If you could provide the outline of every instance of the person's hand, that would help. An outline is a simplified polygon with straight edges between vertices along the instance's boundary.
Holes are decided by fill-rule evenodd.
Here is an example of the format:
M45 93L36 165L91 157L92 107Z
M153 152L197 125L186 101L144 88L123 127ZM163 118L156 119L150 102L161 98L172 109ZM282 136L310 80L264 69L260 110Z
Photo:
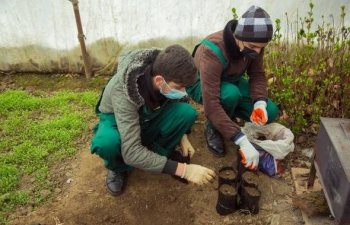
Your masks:
M239 152L242 158L242 164L244 164L246 168L248 168L252 170L255 170L257 167L259 163L259 153L249 141L245 135L237 144L240 146Z
M254 103L254 108L250 117L251 122L256 123L254 124L264 125L266 124L268 119L268 115L266 110L267 104L265 101L261 100L258 101Z
M195 183L193 184L201 185L206 184L214 179L215 175L215 172L212 170L202 166L194 164L184 164L184 171L182 176L180 177L183 178L184 178L190 182Z
M195 152L195 151L193 147L188 139L187 135L185 133L181 140L180 144L181 148L182 156L185 157L189 156L191 159Z

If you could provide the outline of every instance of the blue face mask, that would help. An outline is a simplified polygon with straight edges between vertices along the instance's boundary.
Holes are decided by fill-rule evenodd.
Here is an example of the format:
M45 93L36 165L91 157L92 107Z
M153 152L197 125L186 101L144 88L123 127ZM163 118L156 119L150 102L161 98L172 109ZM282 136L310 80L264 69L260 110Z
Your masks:
M171 88L166 82L164 79L164 83L170 88L168 89L172 89L167 93L166 93L161 89L160 88L160 93L166 97L166 98L175 100L176 99L180 99L188 95L186 94L188 93L181 91L180 91L176 89Z

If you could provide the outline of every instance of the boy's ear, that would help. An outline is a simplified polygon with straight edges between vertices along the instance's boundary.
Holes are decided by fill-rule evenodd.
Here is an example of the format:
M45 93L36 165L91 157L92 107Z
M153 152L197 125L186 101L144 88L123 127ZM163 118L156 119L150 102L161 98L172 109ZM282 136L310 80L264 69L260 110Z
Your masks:
M161 75L155 75L153 79L154 79L154 82L157 87L159 87L163 84L164 80L163 76Z

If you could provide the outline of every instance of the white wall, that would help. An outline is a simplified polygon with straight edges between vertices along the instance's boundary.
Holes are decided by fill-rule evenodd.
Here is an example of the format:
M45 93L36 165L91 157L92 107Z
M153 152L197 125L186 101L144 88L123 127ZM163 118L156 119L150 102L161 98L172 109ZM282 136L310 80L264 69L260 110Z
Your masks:
M269 13L273 20L279 18L285 23L285 12L288 12L289 20L296 20L296 14L305 15L308 9L308 1L302 0L233 0L227 1L207 0L100 0L82 0L78 3L87 44L91 44L102 38L111 38L122 44L129 43L135 43L153 38L165 37L174 39L192 36L203 37L210 33L222 29L226 22L232 18L231 8L235 6L240 16L252 4L259 5ZM67 0L0 0L0 51L0 70L2 69L1 62L7 55L5 51L12 47L19 47L32 45L67 51L75 47L79 46L74 15L71 2ZM349 13L350 0L314 0L315 7L314 12L315 22L319 24L323 14L327 20L332 13L337 22L340 12L340 6L345 4L347 13ZM350 15L347 15L346 24L350 26ZM12 59L6 59L7 64ZM28 56L32 54L27 51Z

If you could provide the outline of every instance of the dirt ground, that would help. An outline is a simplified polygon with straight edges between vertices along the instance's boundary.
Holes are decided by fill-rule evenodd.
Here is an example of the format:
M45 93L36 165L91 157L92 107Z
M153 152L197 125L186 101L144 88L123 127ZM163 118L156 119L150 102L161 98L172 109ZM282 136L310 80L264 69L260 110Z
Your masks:
M190 184L184 184L167 175L161 174L152 174L135 169L129 176L126 190L123 195L116 197L111 196L105 189L105 183L106 171L100 159L96 156L90 154L88 143L85 148L80 150L76 159L71 162L73 165L71 183L64 182L63 193L58 194L49 202L24 215L18 215L11 221L12 225L18 224L29 225L39 224L44 225L62 225L129 224L177 224L181 225L190 224L278 224L289 225L303 224L300 211L292 206L291 199L294 190L289 172L282 178L271 178L259 172L259 188L262 193L260 205L260 213L256 215L244 215L239 212L226 216L221 216L216 213L215 207L217 200L217 194L218 184L217 180L210 184L201 187ZM203 132L203 123L201 120L196 123L190 136L190 140L197 150L191 162L214 168L217 172L224 165L231 165L235 160L236 148L232 145L227 145L228 153L224 158L218 158L212 155L206 148Z
M85 143L74 159L54 169L51 178L63 181L55 190L51 199L44 204L33 209L19 209L9 217L11 225L93 225L101 224L105 225L126 224L158 225L170 224L175 225L198 224L249 224L294 225L303 224L302 216L299 209L293 207L291 198L295 195L290 172L288 168L282 178L271 178L259 172L259 188L262 193L260 204L260 211L258 215L244 215L238 211L227 216L220 216L215 210L218 194L218 183L217 179L212 183L201 187L190 184L184 184L165 174L154 174L141 171L136 169L129 174L127 188L121 196L113 197L106 191L105 184L106 171L101 160L95 155L91 155L89 149L89 137L83 137ZM213 169L217 172L222 166L229 165L236 161L236 150L233 144L227 144L226 148L228 152L224 158L218 158L211 154L206 148L203 132L204 124L203 108L197 106L200 116L193 128L189 138L196 150L192 162L206 166ZM91 121L91 126L95 121Z

